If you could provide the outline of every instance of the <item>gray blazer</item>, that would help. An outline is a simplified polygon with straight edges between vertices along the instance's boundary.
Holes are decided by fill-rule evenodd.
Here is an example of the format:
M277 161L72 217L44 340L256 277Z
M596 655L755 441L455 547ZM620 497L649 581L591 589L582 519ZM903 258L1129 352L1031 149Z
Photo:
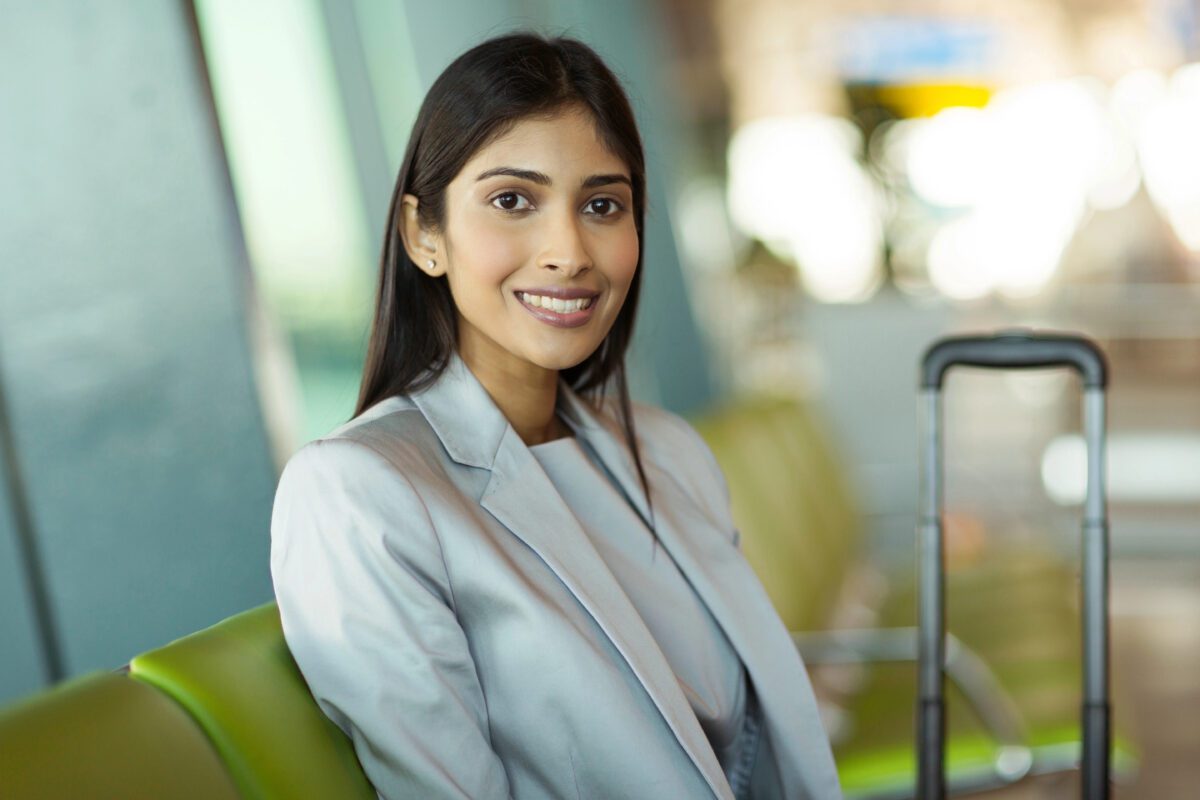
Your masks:
M382 798L733 798L728 782L684 693L651 634L534 457L463 362L456 357L442 377L426 391L383 401L336 431L303 447L290 459L280 479L272 519L271 568L287 644L320 707L353 741L359 760ZM759 747L748 761L754 798L839 798L839 782L805 669L760 583L739 551L723 477L708 447L687 423L666 411L637 406L635 420L659 538L735 647L756 693ZM617 425L560 384L560 407L579 437L589 442L644 517L651 512Z

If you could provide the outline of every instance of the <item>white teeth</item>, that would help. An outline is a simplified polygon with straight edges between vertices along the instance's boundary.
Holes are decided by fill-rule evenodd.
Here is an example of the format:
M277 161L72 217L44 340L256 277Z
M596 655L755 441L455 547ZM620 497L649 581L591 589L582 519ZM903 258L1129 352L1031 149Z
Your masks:
M581 298L566 300L522 292L520 297L526 304L554 311L558 313L574 313L590 306L593 298Z

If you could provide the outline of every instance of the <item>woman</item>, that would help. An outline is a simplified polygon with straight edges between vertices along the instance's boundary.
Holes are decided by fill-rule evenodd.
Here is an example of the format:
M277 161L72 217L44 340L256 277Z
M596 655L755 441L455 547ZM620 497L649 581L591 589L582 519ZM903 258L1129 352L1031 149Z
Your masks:
M803 666L761 586L739 553L721 470L696 433L675 415L629 403L623 360L632 331L640 277L645 190L643 154L632 111L616 78L592 50L577 41L516 34L489 40L456 59L432 86L415 123L389 211L374 324L355 418L292 456L280 480L272 523L272 571L286 640L319 705L351 738L362 766L383 798L827 798L840 796L836 775Z

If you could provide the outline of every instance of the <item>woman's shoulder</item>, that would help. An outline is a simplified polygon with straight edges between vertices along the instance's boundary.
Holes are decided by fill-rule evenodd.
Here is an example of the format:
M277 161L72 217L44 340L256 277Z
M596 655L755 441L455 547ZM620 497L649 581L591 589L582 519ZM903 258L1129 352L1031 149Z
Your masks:
M722 496L727 494L724 475L710 447L696 429L681 415L657 406L633 402L632 407L634 425L640 449L645 457L661 468L681 478L692 475L695 491L703 493L715 488Z
M394 396L381 401L328 433L307 443L293 454L285 467L285 473L301 464L317 462L334 465L341 470L353 470L356 466L369 467L384 462L407 474L414 468L434 461L441 450L440 443L426 419L407 396Z
M678 414L658 406L640 402L630 402L630 410L638 447L641 455L654 461L669 463L698 456L715 464L710 450L700 435L686 419ZM597 404L588 404L596 416L600 418L611 435L623 440L618 399L608 396Z
M641 446L651 449L660 449L677 453L681 448L688 449L704 446L701 438L694 428L681 415L658 406L633 401L631 407L635 429Z
M678 486L695 503L706 510L712 519L723 529L732 529L733 525L729 504L729 492L724 474L711 449L696 429L681 415L659 407L645 404L634 404L632 409L638 442L643 459L655 468L657 475L649 478L651 482L666 480Z

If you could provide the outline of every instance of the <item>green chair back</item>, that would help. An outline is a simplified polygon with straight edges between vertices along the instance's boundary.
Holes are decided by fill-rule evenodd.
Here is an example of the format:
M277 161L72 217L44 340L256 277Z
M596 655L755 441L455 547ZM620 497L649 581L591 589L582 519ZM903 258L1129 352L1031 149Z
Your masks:
M131 675L172 696L191 713L213 742L244 799L257 800L271 798L335 798L375 800L376 795L357 761L351 742L315 703L284 641L275 602L232 616L214 626L137 657L130 664Z
M177 798L181 800L237 800L233 782L204 733L174 701L151 688L114 673L93 673L73 680L0 711L0 797L9 800L57 800L139 798Z

